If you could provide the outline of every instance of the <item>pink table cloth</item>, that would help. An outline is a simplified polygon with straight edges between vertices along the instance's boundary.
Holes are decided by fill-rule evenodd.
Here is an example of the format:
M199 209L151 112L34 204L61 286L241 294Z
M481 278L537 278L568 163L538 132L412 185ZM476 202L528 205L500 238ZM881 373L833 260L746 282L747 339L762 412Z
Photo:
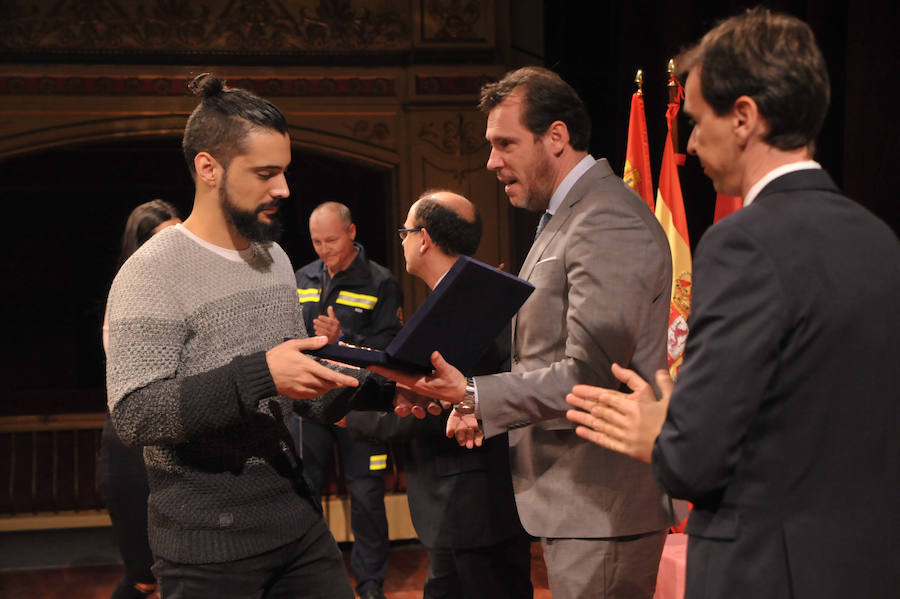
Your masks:
M656 591L653 599L683 599L685 591L685 575L687 544L687 534L669 534L661 558L657 581Z

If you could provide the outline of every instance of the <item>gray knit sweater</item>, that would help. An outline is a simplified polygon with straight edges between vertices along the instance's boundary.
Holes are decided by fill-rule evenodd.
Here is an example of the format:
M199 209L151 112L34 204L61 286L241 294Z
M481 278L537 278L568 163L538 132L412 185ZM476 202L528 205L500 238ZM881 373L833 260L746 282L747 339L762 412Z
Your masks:
M255 244L230 260L201 245L183 228L169 227L152 238L123 265L112 286L108 303L110 334L107 369L109 411L118 434L126 444L143 445L150 488L148 537L154 554L179 563L223 562L257 555L301 537L321 515L313 505L285 422L292 409L325 421L338 420L349 408L355 389L339 389L313 401L295 401L278 396L265 359L265 352L288 337L306 337L290 262L280 246Z

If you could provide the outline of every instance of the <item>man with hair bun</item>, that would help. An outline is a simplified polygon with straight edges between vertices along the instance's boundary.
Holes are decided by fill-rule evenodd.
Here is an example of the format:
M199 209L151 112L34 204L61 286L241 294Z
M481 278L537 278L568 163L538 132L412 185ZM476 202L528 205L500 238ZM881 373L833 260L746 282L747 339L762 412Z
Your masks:
M245 90L228 88L213 75L200 75L189 86L202 99L187 121L183 141L184 155L195 184L194 208L183 224L167 228L151 238L124 263L113 282L108 301L109 331L107 386L110 416L120 438L128 445L143 446L150 490L148 520L150 545L156 560L153 570L165 599L295 597L352 599L353 593L339 550L303 479L301 462L287 427L293 413L330 422L341 418L352 405L360 408L358 387L371 384L365 372L325 365L302 353L325 345L326 337L307 338L290 261L274 240L279 232L279 204L290 195L284 173L292 155L285 117L275 106Z
M900 534L900 442L896 374L900 358L900 244L889 226L842 194L826 172L812 159L814 143L828 109L829 87L826 65L808 25L793 17L758 8L719 24L678 62L687 71L685 111L695 122L687 150L698 157L718 192L744 198L744 208L709 228L694 255L692 312L683 366L674 385L663 371L655 375L663 399L635 372L614 365L613 372L634 394L579 384L566 399L575 407L568 415L583 438L651 464L656 478L668 492L695 504L688 522L686 598L896 598L900 584L898 541Z

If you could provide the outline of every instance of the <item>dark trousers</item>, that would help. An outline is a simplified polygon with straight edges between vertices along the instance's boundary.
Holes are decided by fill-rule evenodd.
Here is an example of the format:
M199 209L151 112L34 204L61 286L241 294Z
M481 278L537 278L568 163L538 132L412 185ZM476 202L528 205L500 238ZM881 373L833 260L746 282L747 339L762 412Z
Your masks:
M429 548L429 563L428 576L425 583L423 599L530 599L533 595L530 571L531 559L530 548L532 539L523 534L490 546L464 549Z
M381 589L387 572L387 564L390 547L384 501L383 457L388 453L385 444L353 439L345 429L331 425L327 426L304 420L302 424L302 438L304 473L308 478L315 501L320 501L327 466L331 460L334 442L338 442L343 462L343 471L351 501L351 526L355 541L351 553L351 567L357 582L357 593L372 589Z
M156 582L151 569L153 559L148 540L148 520L147 509L149 490L143 457L142 448L125 446L115 432L107 415L101 439L99 470L101 491L107 507L112 525L113 538L120 552L124 566L123 575L110 599L128 599L145 597L146 593L139 591L135 585L152 585Z
M162 599L353 599L354 596L341 554L324 520L320 519L301 539L258 556L222 563L200 564L180 564L159 557L152 568L159 582Z

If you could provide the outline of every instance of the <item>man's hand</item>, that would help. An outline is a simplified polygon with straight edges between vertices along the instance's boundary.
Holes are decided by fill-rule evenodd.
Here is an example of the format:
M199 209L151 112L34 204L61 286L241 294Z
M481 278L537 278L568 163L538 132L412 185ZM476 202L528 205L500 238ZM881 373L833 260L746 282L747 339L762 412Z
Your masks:
M320 315L315 318L313 324L316 335L324 336L328 338L328 343L332 344L337 343L343 334L340 323L336 316L332 306L328 306L327 311L327 315Z
M448 438L455 438L460 446L464 446L470 449L482 446L484 435L474 414L461 414L454 409L450 413L447 423L446 434Z
M394 410L397 415L401 417L406 417L411 414L420 420L425 418L426 414L439 415L442 411L441 405L429 398L421 396L407 389L397 387L394 402Z
M420 375L407 373L377 366L369 366L368 369L374 372L397 382L398 387L411 390L418 394L451 404L456 404L463 400L465 395L466 378L453 366L444 360L439 352L434 351L431 356L431 363L434 368L434 373L430 375Z
M650 464L653 446L663 426L674 384L665 369L656 372L656 381L663 395L657 402L652 386L632 371L613 363L612 370L615 377L627 385L634 393L628 394L614 390L584 385L576 385L565 400L577 409L567 411L566 418L582 426L575 427L577 435L598 445L643 461Z
M267 363L278 393L294 399L311 399L339 387L354 387L359 385L357 379L330 369L302 353L305 350L322 348L327 342L327 337L320 336L287 341L270 349L266 354Z

